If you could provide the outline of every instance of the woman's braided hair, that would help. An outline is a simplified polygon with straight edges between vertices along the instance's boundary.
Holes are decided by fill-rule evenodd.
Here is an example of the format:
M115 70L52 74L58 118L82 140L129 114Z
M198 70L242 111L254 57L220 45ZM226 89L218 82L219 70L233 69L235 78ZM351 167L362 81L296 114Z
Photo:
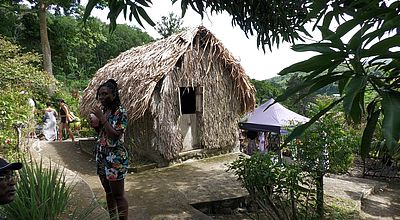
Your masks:
M102 84L98 87L96 95L96 99L98 100L99 92L100 88L105 87L107 87L112 90L111 91L115 98L114 99L111 105L111 111L114 112L115 112L120 105L121 104L119 95L117 82L113 79L109 79L109 80Z

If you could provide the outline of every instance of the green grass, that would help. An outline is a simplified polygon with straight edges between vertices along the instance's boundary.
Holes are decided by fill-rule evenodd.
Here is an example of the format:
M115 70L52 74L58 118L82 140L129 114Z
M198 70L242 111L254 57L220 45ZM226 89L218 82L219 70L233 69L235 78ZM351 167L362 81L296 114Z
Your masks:
M325 198L325 219L346 220L360 219L359 218L359 208L355 201L347 199L343 199L331 197L324 194Z

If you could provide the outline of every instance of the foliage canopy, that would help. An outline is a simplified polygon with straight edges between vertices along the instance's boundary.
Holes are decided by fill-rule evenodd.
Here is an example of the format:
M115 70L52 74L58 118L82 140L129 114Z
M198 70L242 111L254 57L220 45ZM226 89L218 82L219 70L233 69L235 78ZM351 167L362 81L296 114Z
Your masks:
M363 158L368 154L373 134L380 115L383 114L383 132L389 154L400 156L398 143L400 135L400 118L394 116L400 113L400 76L400 52L395 48L399 46L400 38L398 30L398 25L400 21L399 11L400 5L399 1L389 4L382 0L360 0L358 1L316 1L313 5L315 11L319 5L320 12L316 14L317 20L316 26L322 35L322 40L315 43L294 45L292 49L299 52L308 51L314 51L320 54L306 60L292 65L282 70L279 75L285 75L295 71L305 72L302 83L287 90L285 94L277 98L277 101L285 100L292 94L300 90L308 90L300 99L309 95L317 90L333 83L337 83L340 95L340 99L333 102L314 116L308 123L297 128L292 134L289 139L296 137L328 111L339 103L343 103L344 112L354 123L360 123L366 113L366 124L362 138L361 149ZM346 43L342 37L347 34L351 36ZM337 27L333 28L333 22L339 23ZM346 69L338 67L344 64ZM373 97L366 100L372 93Z
M232 16L232 25L238 25L244 31L246 35L257 35L257 45L261 47L265 50L265 44L271 49L273 44L278 44L283 41L292 42L297 39L302 39L300 33L308 34L302 25L309 12L309 8L310 0L284 1L276 1L272 0L262 1L239 1L217 0L181 0L182 17L184 16L189 6L203 17L206 9L210 9L212 13L220 13L224 11L228 13ZM148 15L144 8L151 8L152 0L144 0L122 1L112 0L107 3L110 10L108 17L110 21L112 31L116 26L116 19L119 14L123 13L124 17L130 20L135 19L143 27L142 19L154 27L155 24ZM102 0L89 0L85 12L84 19L88 18L91 12L95 6L101 4ZM178 0L171 0L174 5Z

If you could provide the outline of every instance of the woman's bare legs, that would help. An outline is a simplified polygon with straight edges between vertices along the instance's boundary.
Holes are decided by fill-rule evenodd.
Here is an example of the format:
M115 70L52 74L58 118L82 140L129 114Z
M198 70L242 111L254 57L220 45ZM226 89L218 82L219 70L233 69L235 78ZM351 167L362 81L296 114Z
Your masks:
M61 142L63 138L63 136L62 132L64 127L64 123L60 123L59 129L59 133L58 138L59 142Z
M119 216L119 220L127 220L128 218L128 203L124 195L124 180L114 181L109 181L104 177L100 176L100 179L106 194L107 205L111 220L112 219L117 219L116 216L117 212Z
M61 142L63 137L63 133L62 135L63 129L66 129L68 133L70 138L71 138L71 139L73 143L75 139L74 138L73 132L72 131L68 124L69 123L60 123L59 132L59 141Z

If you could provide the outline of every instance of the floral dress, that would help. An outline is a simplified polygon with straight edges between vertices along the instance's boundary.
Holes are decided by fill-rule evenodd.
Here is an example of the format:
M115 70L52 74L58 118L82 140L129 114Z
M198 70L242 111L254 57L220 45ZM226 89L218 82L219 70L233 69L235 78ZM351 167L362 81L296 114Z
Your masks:
M115 181L124 179L127 173L128 163L128 153L124 145L124 134L127 124L128 124L127 113L124 107L120 106L115 112L115 113L108 116L107 120L115 130L122 130L122 134L120 138L115 140L108 137L105 131L104 127L100 129L99 136L97 141L96 150L97 174L100 176L104 176L110 181Z

